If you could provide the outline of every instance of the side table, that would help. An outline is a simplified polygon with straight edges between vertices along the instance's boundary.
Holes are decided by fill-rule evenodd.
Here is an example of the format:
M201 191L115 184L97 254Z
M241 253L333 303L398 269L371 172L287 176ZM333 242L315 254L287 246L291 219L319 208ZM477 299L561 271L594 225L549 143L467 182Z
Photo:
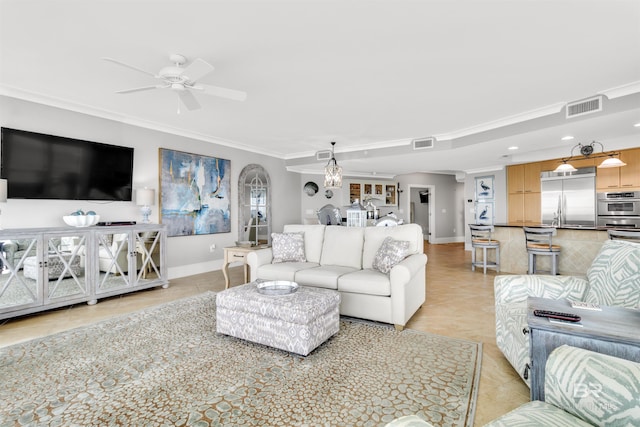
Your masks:
M640 362L640 310L617 307L611 307L603 306L601 311L573 308L567 300L563 299L558 300L529 297L527 318L530 337L531 383L531 400L545 400L544 387L545 365L549 354L556 348L564 344L589 350L633 361ZM533 311L537 309L576 314L581 317L580 325L551 323L548 318L534 316Z
M246 261L247 254L253 251L270 247L267 245L261 245L257 246L245 247L236 246L224 248L224 259L222 269L225 280L225 289L228 289L230 283L228 271L230 262L242 262L244 270L244 283L249 282L248 273L248 265Z

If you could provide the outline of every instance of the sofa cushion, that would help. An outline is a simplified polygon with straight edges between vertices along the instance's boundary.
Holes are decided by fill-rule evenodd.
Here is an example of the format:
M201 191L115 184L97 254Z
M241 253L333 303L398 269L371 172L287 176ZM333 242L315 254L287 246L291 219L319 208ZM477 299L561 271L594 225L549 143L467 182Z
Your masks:
M297 224L288 224L290 225L285 225L283 230L285 233L296 232L304 232L305 256L308 262L320 263L325 229L326 225L316 224L307 225Z
M296 271L294 281L301 285L318 287L330 289L338 289L338 280L340 276L357 271L357 269L350 267L330 265L325 266L321 266L314 268Z
M365 230L362 265L364 269L373 268L373 260L378 250L386 237L392 237L397 240L404 240L410 242L409 246L408 255L418 253L424 253L424 239L421 226L417 224L404 224L399 226L389 227L366 227Z
M394 266L405 258L408 255L409 241L396 240L391 237L387 237L377 251L372 264L373 269L380 271L381 273L388 274L393 266Z
M325 230L324 240L320 264L324 266L343 266L358 269L362 269L362 253L364 241L364 227L327 226Z
M363 294L386 296L391 296L391 290L389 275L380 272L376 270L368 269L364 269L343 275L338 280L338 290L342 292L347 292Z
M272 233L272 248L273 258L272 263L293 262L306 262L304 243L304 233Z
M630 308L640 307L640 243L617 240L606 240L587 273L589 284L585 296L585 301L607 306L620 306Z
M301 262L289 262L285 263L265 264L260 267L257 273L257 279L270 280L283 280L294 281L296 272L301 270L313 268L319 266L319 263Z
M555 427L591 427L593 426L548 403L537 401L532 401L522 405L516 409L488 423L483 427L510 427L514 426L529 427L536 427L553 425Z

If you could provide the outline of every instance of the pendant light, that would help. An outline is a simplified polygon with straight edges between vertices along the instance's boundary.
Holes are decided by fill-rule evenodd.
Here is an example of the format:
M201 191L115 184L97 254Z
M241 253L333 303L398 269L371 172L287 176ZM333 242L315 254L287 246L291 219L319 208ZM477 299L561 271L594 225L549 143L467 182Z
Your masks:
M325 167L325 172L324 187L328 189L342 188L342 168L338 166L337 162L335 158L334 151L335 142L331 142L332 148L331 158L328 163Z
M605 153L603 145L599 142L593 140L590 144L584 145L579 143L572 148L570 157L562 159L562 163L553 172L565 173L569 173L577 171L575 167L568 163L573 157L574 151L577 147L584 158L600 158L607 157L601 164L596 167L601 168L612 168L626 166L624 162L618 158L620 152L615 152ZM595 143L600 146L601 152L593 155Z

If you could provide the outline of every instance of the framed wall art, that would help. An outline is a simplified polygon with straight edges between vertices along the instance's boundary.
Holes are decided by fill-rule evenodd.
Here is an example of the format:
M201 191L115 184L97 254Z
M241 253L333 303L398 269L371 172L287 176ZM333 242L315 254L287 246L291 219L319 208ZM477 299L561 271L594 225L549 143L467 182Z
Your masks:
M478 177L475 179L476 187L476 199L479 200L489 199L492 200L494 199L494 175L490 176Z
M168 228L168 236L179 236L224 233L231 232L230 215L230 160L160 148L160 212L162 224L166 224Z
M475 212L475 223L483 225L492 225L494 222L494 204L492 200L488 202L477 202Z

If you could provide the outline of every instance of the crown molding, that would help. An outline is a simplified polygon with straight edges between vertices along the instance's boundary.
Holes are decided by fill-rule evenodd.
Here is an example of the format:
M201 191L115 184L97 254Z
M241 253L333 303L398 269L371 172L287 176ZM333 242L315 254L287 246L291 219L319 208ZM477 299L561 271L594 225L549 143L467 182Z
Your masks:
M566 104L565 102L560 102L551 105L506 117L493 121L484 123L474 126L453 132L433 135L437 141L452 140L457 139L476 134L519 123L559 113L564 108Z
M138 127L193 139L216 144L249 152L276 158L283 159L282 157L266 150L257 149L239 142L211 136L151 121L141 119L137 117L98 108L60 98L50 96L5 85L0 85L0 95L71 111Z
M640 92L640 81L636 81L627 84L608 89L598 92L598 93L606 96L609 100L617 98L624 96L631 95Z

